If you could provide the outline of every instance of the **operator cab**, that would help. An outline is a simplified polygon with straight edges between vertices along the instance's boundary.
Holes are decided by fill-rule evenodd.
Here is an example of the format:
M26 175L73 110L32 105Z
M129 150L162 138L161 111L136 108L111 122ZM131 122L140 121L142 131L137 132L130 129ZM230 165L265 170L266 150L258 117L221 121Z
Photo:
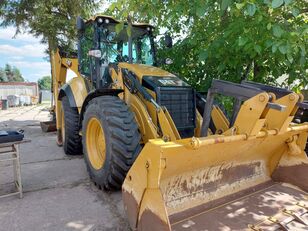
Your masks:
M152 66L156 66L156 61L153 35L154 27L148 24L121 23L113 18L106 16L97 16L85 22L80 18L77 19L77 28L79 32L78 54L79 66L79 72L85 76L89 77L91 81L96 89L107 87L111 84L111 78L109 74L109 67L115 66L120 62L127 62L137 64L144 64Z

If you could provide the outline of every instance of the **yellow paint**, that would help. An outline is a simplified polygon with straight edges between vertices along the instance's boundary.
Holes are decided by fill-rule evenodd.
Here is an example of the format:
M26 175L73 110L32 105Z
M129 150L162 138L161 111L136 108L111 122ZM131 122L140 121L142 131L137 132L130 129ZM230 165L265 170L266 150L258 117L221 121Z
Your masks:
M269 101L269 95L266 93L261 93L245 101L242 105L239 111L233 127L236 129L234 134L245 134L249 136L252 135L256 135L260 131L263 126L264 121L262 117L263 112L266 108L266 106ZM225 133L226 134L232 134L232 128Z
M128 105L130 105L134 112L143 138L143 142L147 142L147 140L157 137L157 131L155 135L154 131L159 125L162 132L162 136L163 136L167 139L173 140L180 139L180 136L172 119L169 113L166 108L157 111L153 104L147 101L140 97L140 101L133 98L136 97L130 93L126 88L125 90L125 100ZM151 76L166 77L164 76L174 77L174 75L168 72L156 67L140 64L119 63L119 68L125 68L131 71L138 77L140 82L141 82L143 76ZM149 90L147 91L156 99L155 93ZM120 73L118 77L122 78L122 73ZM134 102L130 100L130 99L134 99ZM150 133L146 132L147 129ZM123 81L117 81L122 83Z
M61 130L62 118L61 114L62 108L61 110L62 105L60 100L58 100L58 95L62 86L66 83L66 79L67 69L71 69L78 76L71 80L72 84L72 89L75 99L76 103L80 111L81 105L83 101L81 96L85 97L87 95L84 80L80 75L78 71L78 58L62 58L58 50L51 52L51 63L52 81L53 97L55 101L56 122L57 130ZM78 89L78 92L75 90Z
M119 67L121 68L125 68L131 71L137 75L140 80L144 76L156 76L160 77L167 76L174 76L174 75L166 71L156 67L142 64L137 64L123 63L119 63Z
M159 123L163 136L164 139L168 141L174 141L180 139L180 136L174 123L169 113L165 107L162 107L158 112L158 119Z
M112 84L112 88L115 89L124 89L124 86L122 78L122 73L118 71L118 75L116 71L113 67L111 67L109 72L113 82Z
M61 66L62 64L63 68L70 69L77 75L75 76L80 76L79 72L78 71L78 59L76 58L62 58L61 61Z
M124 92L125 96L125 101L130 107L133 112L134 112L135 116L142 138L142 142L144 143L148 142L149 139L154 139L159 137L157 130L157 127L153 122L148 112L147 112L145 104L135 95L130 93L128 89L126 87Z
M78 76L73 78L67 83L71 88L76 104L79 111L80 112L82 106L84 101L88 94L87 89L85 83L85 81L83 77Z
M233 128L229 129L222 135L210 135L204 138L194 138L184 139L167 142L161 139L149 140L128 173L130 180L126 179L123 185L123 190L132 194L140 208L138 216L140 220L145 207L163 220L169 216L240 191L267 181L271 179L271 175L278 165L283 166L287 164L292 165L303 163L308 163L308 159L303 151L307 137L308 124L294 125L290 123L291 114L294 107L294 103L285 103L287 113L281 112L284 121L279 120L281 125L280 130L274 129L269 130L265 125L273 125L274 118L269 117L278 115L266 107L270 94L262 93L244 102L240 109ZM221 117L220 111L215 111L212 115L216 120L219 127L226 128L229 124ZM163 201L159 200L159 196L155 195L156 200L151 199L151 192L155 193L160 192ZM230 170L234 174L239 173L236 177L228 176ZM170 223L168 219L165 226L170 230ZM218 183L224 178L226 182L221 185ZM214 183L211 187L211 182L218 182L217 188ZM244 170L236 169L247 168L246 175ZM129 216L131 211L127 210Z
M291 139L285 142L288 144L289 150L290 155L300 155L302 153L302 149L300 147L297 143L298 136L294 136L290 138Z
M167 224L168 228L171 229L170 223L168 218L168 214L164 205L164 200L159 189L155 188L150 188L145 191L143 198L142 203L140 207L139 219L139 221L142 216L144 212L149 211L154 214L155 214L160 218L162 222ZM149 223L143 226L141 222L140 230L145 230L149 230L148 224L149 226L150 224ZM153 225L158 225L154 223L153 223Z
M51 64L52 82L53 96L55 103L56 120L56 124L57 130L61 130L61 123L62 125L61 116L61 101L58 100L58 96L59 90L64 83L65 83L66 70L64 70L62 69L65 73L61 73L61 63L61 58L58 51L57 52L51 51Z
M172 131L175 136L176 141L177 140L181 139L181 137L172 118L169 112L166 107L163 107L163 109L165 116L167 120Z
M292 93L290 94L285 96L278 99L274 101L275 103L283 105L288 106L283 112L271 109L268 112L265 118L266 118L266 125L268 129L275 129L280 132L284 132L288 127L289 123L292 121L294 114L291 113L294 111L294 107L296 107L296 103L297 103L299 99L299 95L295 94L296 93Z
M304 126L302 131L294 131L290 130L284 134L268 135L262 132L254 139L245 139L246 135L237 135L240 139L235 139L222 143L215 143L216 139L211 137L205 138L200 138L200 142L206 141L207 144L201 145L196 149L189 148L191 139L188 139L166 143L161 140L154 140L147 143L134 164L128 173L131 177L131 181L125 180L123 190L131 192L138 203L143 204L142 194L149 189L159 189L164 199L163 203L164 207L158 214L164 214L165 209L168 211L168 216L202 204L259 184L264 182L270 179L271 174L278 164L282 155L290 150L288 146L285 142L291 137L304 131L308 132L308 126ZM257 163L253 175L248 175L240 181L231 182L216 189L210 193L206 189L202 190L202 185L220 179L223 169L228 169L232 167L253 165ZM182 189L184 183L187 190ZM267 133L269 134L275 134L275 131ZM210 178L204 178L208 175ZM156 203L153 201L148 203Z
M195 137L200 137L201 132L201 128L203 121L203 119L201 115L196 108L196 126L195 133Z
M105 162L106 156L106 152L105 137L103 129L101 123L96 117L91 117L93 118L90 118L86 126L87 126L86 131L86 145L87 153L89 160L91 164L94 169L98 170L102 168Z
M216 128L216 134L217 132L221 134L229 129L229 122L228 120L220 108L214 105L213 108L211 115L214 124Z
M148 112L150 116L151 117L154 124L156 125L158 124L157 111L155 107L151 102L145 101L144 102L145 104ZM148 89L146 89L153 98L156 102L156 96L155 92Z

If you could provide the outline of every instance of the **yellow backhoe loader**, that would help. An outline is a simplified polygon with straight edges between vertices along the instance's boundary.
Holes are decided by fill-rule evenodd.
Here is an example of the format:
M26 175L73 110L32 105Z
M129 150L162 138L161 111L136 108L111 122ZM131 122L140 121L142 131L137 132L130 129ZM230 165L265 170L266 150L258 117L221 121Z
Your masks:
M52 59L53 88L56 104L58 143L62 143L67 154L76 154L83 153L90 177L97 186L109 190L122 188L123 201L130 225L133 230L177 230L307 230L308 226L307 200L308 184L308 161L304 150L308 133L308 123L296 124L291 122L299 107L306 108L302 95L283 89L246 81L238 84L214 79L205 99L197 93L194 89L177 76L157 67L153 30L152 25L127 22L122 23L111 17L105 16L97 16L87 21L77 18L77 27L79 36L78 47L78 58L68 58L56 52ZM232 118L228 119L220 108L213 102L217 94L235 98ZM76 77L66 83L65 76L68 67L76 72ZM172 41L166 36L166 46L170 48Z

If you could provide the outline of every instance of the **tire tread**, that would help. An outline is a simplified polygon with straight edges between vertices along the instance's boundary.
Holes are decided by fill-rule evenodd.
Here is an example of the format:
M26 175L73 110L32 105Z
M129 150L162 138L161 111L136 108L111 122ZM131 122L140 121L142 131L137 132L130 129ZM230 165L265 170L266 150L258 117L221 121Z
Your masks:
M141 150L140 140L141 136L139 132L138 127L135 121L134 116L127 105L119 98L115 96L101 96L91 100L88 105L87 108L92 104L97 105L106 124L104 128L108 129L110 136L110 143L105 145L110 145L111 149L111 157L109 167L106 171L107 176L103 180L103 185L106 190L116 190L120 189L128 171ZM102 185L102 179L97 179L92 172L91 168L86 161L89 174L92 180L98 184ZM84 145L84 153L86 153L86 145ZM83 127L87 125L83 121Z
M69 106L69 101L66 95L62 99L62 109L64 110L65 122L65 139L63 145L64 150L67 155L78 155L82 154L82 146L81 137L79 134L79 116L77 108L73 108Z

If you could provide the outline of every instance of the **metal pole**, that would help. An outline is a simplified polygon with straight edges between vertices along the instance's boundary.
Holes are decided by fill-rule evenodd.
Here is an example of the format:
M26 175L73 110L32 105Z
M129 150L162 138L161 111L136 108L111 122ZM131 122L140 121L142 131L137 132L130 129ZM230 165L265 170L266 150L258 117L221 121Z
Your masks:
M203 122L201 128L201 137L203 137L207 136L209 126L211 118L211 114L214 101L214 94L213 89L210 88L208 91L206 100L205 107L203 114Z
M239 111L241 107L241 103L242 103L241 99L237 98L236 98L234 102L233 108L233 112L230 124L230 126L231 128L234 124L237 117Z
M129 63L133 63L132 50L132 25L131 18L132 17L128 16L128 28L126 29L130 28L131 32L128 39L128 49Z
M133 37L129 36L128 45L128 51L129 59L129 63L133 63L132 52L132 38Z

